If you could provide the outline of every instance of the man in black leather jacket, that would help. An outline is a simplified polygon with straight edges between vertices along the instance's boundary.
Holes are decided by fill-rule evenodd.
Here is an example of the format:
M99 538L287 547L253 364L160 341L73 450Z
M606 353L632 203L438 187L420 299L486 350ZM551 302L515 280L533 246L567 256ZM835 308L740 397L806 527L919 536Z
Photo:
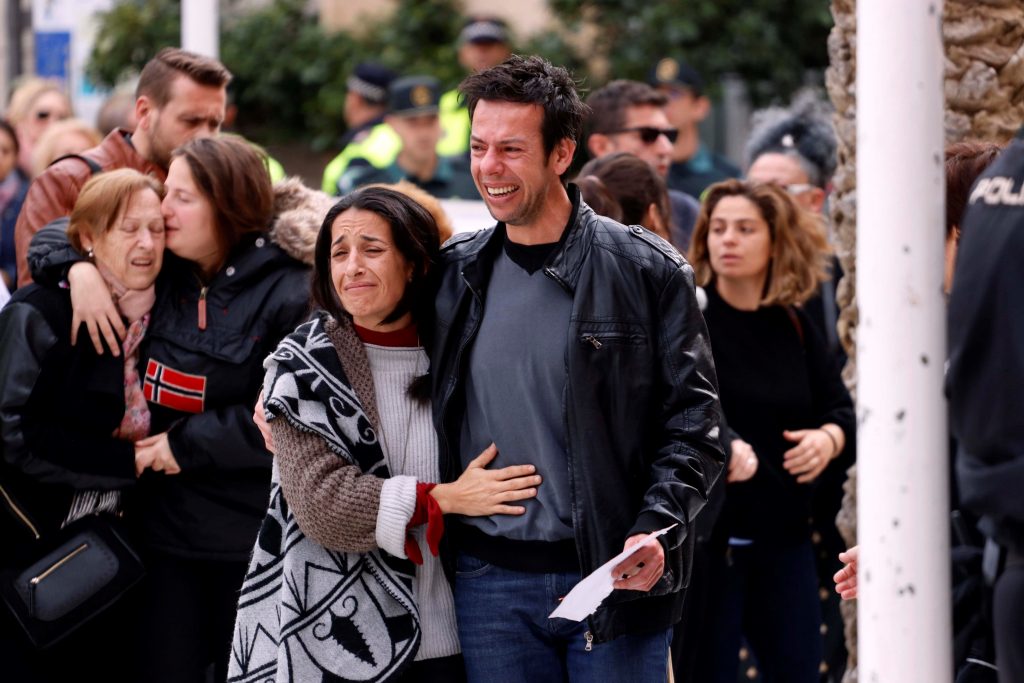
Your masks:
M995 583L993 600L997 666L1001 683L1024 681L1024 516L1024 414L1020 408L1024 402L1024 271L1020 266L1024 253L1024 142L1020 135L980 177L971 192L963 220L953 287L949 308L949 367L947 376L952 432L959 445L956 464L961 504L981 516L980 530L1006 550L1006 567Z
M572 162L585 111L568 73L539 58L514 56L501 65L467 78L462 85L472 119L471 157L474 180L497 224L494 228L455 238L443 250L432 355L435 421L441 435L441 478L453 480L482 448L497 443L499 465L532 462L543 479L536 498L523 502L523 514L464 519L450 530L459 547L454 598L469 681L560 680L566 671L571 679L665 681L671 626L679 617L688 570L693 524L725 460L717 440L720 415L715 374L705 326L695 298L692 269L668 244L640 227L629 228L595 214L560 178ZM546 618L575 583L648 533L674 525L670 532L615 567L615 592L583 623Z

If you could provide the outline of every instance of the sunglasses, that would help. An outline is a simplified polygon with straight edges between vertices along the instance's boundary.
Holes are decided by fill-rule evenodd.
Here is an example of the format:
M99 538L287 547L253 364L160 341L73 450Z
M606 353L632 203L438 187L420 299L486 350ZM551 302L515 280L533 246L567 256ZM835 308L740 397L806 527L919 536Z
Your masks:
M671 144L676 142L679 132L677 128L667 128L663 129L650 126L638 126L611 131L610 134L633 132L638 133L641 140L645 145L653 144L663 134Z
M789 184L781 186L790 194L794 196L799 195L816 188L814 185L806 183L800 183L798 184Z
M42 110L35 113L35 118L39 121L43 121L47 120L51 118L51 116L55 116L55 113L49 110Z

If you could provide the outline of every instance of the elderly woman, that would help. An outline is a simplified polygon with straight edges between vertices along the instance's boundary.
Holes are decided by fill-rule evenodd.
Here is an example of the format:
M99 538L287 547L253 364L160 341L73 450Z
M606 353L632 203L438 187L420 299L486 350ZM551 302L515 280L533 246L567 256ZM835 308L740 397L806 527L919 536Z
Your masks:
M731 476L716 534L723 542L717 570L710 571L707 662L709 669L698 673L696 680L735 682L741 635L750 643L764 681L817 682L822 653L821 618L809 519L812 486L843 451L855 430L852 402L820 334L801 308L825 276L827 250L824 235L813 215L799 207L786 191L772 184L753 184L732 180L710 186L697 221L689 255L698 284L706 288L708 303L704 314L712 343L723 409L730 430L725 438L731 452L730 471L758 464L753 476L741 481Z
M121 491L135 484L138 468L162 464L139 456L139 441L149 434L151 419L137 371L140 343L150 329L150 312L155 300L154 284L162 264L166 228L159 208L164 189L157 181L126 168L95 177L84 186L71 215L68 234L73 246L93 263L128 330L118 357L97 353L91 345L71 345L72 311L69 290L32 285L19 289L0 314L0 503L0 536L5 540L0 567L15 568L32 552L38 538L45 542L56 530L88 514L121 512ZM121 605L115 605L43 655L35 655L8 615L0 615L0 650L6 678L19 681L91 679L128 680L122 643L135 627Z
M241 594L231 660L231 680L311 680L464 681L452 596L437 554L445 515L522 514L515 502L535 496L540 479L531 464L485 470L497 452L492 444L456 482L439 485L438 445L429 404L427 345L433 305L428 271L439 250L437 228L430 214L407 196L387 187L368 186L346 196L328 212L315 246L313 302L323 312L286 339L266 364L265 406L276 454L271 501Z

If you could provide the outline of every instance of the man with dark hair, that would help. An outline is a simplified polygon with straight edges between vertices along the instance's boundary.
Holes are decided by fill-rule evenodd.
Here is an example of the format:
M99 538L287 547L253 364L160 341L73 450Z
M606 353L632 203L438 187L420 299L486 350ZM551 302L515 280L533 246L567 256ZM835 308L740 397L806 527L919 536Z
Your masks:
M524 502L525 514L452 520L450 532L458 548L454 599L469 682L603 680L664 683L671 627L679 617L688 568L693 523L722 467L724 457L718 444L719 407L714 369L705 327L696 302L692 269L663 241L639 226L628 228L582 205L577 187L560 181L572 162L586 112L568 72L537 57L513 56L498 66L467 78L462 85L472 122L471 163L475 183L497 225L479 232L458 235L442 250L432 353L435 422L440 434L442 478L453 480L471 460L473 449L496 443L499 462L532 462L542 479L536 498ZM615 592L584 622L547 618L577 581L650 533L672 527L613 569Z
M646 161L663 177L667 176L671 164L673 145L679 131L671 126L665 112L667 97L644 83L626 80L616 80L595 91L588 97L587 103L591 110L587 143L588 151L597 158L616 152L629 152ZM672 218L669 232L673 245L682 253L686 253L699 209L697 200L682 192L670 188L668 192Z
M218 60L175 48L164 48L143 67L136 91L135 112L137 122L134 132L116 128L97 146L75 157L57 161L33 181L27 195L15 229L19 286L31 282L26 256L32 236L53 219L69 215L81 188L93 173L128 167L164 180L173 150L188 140L217 134L225 115L226 89L231 73Z
M376 183L394 184L406 179L436 198L475 200L479 199L470 171L469 162L463 156L449 157L439 156L436 147L443 134L438 115L439 84L436 78L426 76L411 76L395 80L389 88L390 108L384 122L396 132L401 141L401 150L393 163L383 168L366 165L352 166L342 175L337 184L341 194L345 194L358 187Z
M704 83L699 73L691 66L675 58L667 57L660 60L651 70L648 82L668 97L666 112L669 120L680 132L673 146L671 166L667 177L668 187L682 191L699 198L708 185L730 178L739 177L740 171L734 164L703 146L700 139L699 125L711 112L711 103L704 91Z

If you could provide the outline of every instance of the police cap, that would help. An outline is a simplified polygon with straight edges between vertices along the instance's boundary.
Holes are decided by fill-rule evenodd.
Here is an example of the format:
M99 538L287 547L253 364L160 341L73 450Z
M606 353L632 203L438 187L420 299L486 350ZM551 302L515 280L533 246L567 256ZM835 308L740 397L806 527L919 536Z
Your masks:
M704 87L703 80L698 72L694 68L682 61L672 57L666 57L659 60L649 72L648 83L654 87L663 86L674 88L682 88L688 90L698 97L702 95Z
M429 76L410 76L397 79L389 87L390 114L400 116L410 116L437 113L440 95L440 84L438 80Z

